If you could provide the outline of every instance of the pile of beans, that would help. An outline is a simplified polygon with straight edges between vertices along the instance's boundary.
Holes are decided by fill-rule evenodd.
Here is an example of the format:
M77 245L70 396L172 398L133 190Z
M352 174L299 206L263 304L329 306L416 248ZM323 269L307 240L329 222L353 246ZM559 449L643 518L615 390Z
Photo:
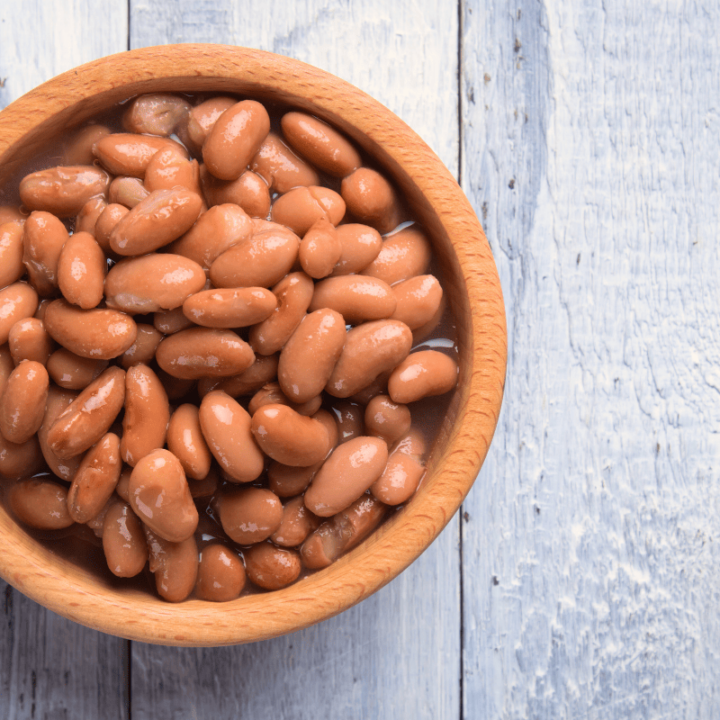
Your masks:
M442 287L430 269L431 245L408 216L391 183L365 163L354 146L329 125L307 114L289 111L272 120L261 103L229 97L197 98L152 93L124 105L121 133L100 124L84 126L65 141L59 165L27 174L19 185L19 203L0 207L0 471L6 504L20 523L58 538L79 530L101 543L109 570L118 577L134 577L150 568L160 597L177 602L191 595L216 602L237 598L249 579L257 589L275 590L296 581L302 572L325 567L366 538L390 511L412 497L423 476L427 441L412 420L413 403L454 389L459 368L450 353L416 347L438 326L444 307Z

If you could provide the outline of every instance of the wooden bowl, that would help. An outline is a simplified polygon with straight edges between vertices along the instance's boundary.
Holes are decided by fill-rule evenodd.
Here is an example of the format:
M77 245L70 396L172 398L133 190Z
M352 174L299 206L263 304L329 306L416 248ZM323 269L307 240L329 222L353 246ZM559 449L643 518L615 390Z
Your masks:
M442 162L408 126L378 102L348 83L304 63L261 51L218 45L177 45L129 51L93 62L56 77L16 101L0 113L0 183L17 173L48 139L127 98L146 92L172 91L233 93L287 104L312 113L336 126L371 154L391 177L431 236L445 275L445 293L457 321L460 358L460 380L429 461L428 475L414 498L362 544L334 564L285 589L267 594L250 595L224 604L191 599L175 606L141 590L113 588L99 577L58 556L31 537L0 506L0 577L35 601L72 620L113 635L152 643L192 646L216 646L262 640L300 629L340 613L369 596L398 575L428 547L459 507L473 483L488 450L501 406L506 364L506 327L502 294L492 254L480 224L467 199Z

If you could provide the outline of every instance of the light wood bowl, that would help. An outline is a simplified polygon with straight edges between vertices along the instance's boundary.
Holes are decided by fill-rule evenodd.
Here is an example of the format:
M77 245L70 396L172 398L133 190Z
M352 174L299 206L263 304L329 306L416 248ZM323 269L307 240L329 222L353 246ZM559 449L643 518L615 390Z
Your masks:
M173 606L147 592L112 588L99 577L57 556L32 538L0 506L0 576L24 594L53 611L92 628L129 639L170 645L215 646L262 640L301 629L339 613L371 595L401 572L429 546L459 507L473 483L487 453L501 408L506 364L506 326L502 294L492 254L478 219L454 178L427 145L392 112L352 85L304 63L261 51L218 45L176 45L131 51L93 62L54 78L13 103L0 113L0 183L18 172L44 142L118 102L141 93L158 91L225 92L281 102L308 111L336 126L374 157L391 177L431 236L446 277L445 293L457 321L461 370L459 384L430 458L427 477L413 500L362 544L333 565L285 589L218 604L193 599Z

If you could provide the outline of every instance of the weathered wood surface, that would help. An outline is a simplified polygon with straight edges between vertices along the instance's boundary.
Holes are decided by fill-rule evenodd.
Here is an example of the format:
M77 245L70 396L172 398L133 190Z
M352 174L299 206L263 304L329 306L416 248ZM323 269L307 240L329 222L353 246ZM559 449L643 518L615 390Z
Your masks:
M662 4L607 0L473 0L438 3L239 2L45 2L0 6L0 105L79 62L127 48L172 42L211 41L259 47L304 59L349 80L384 102L418 131L456 173L460 164L463 186L484 223L500 272L508 311L509 363L505 405L491 454L465 505L466 521L454 521L426 554L396 581L360 606L320 626L268 643L216 650L179 650L123 643L64 621L3 586L4 616L0 628L0 717L102 718L360 717L571 718L716 718L720 713L716 656L720 651L718 525L718 313L720 257L715 247L720 221L719 8L712 1Z

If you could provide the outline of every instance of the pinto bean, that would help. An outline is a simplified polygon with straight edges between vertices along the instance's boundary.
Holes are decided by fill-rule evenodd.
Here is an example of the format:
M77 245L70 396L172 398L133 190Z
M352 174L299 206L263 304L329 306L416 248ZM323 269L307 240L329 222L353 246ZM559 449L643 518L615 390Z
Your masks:
M50 470L58 477L67 482L71 482L83 459L83 455L79 454L70 458L62 459L55 454L48 444L48 434L58 417L77 397L77 393L62 389L51 385L48 392L45 417L37 435L42 455Z
M291 402L285 395L277 382L272 382L267 384L256 393L250 401L248 408L248 412L252 415L261 407L272 404L279 404L286 405L291 408L300 415L309 416L313 415L319 410L322 403L322 398L319 394L307 401L299 404Z
M56 530L66 528L72 525L73 521L67 511L67 490L59 484L44 476L24 479L12 486L9 492L9 504L14 514L21 522L34 528L45 530Z
M320 218L306 232L299 246L299 260L304 271L311 277L318 279L330 275L341 257L343 251L343 247L335 227L326 218Z
M67 229L56 216L48 212L36 211L31 214L24 225L24 234L23 241L24 245L23 262L27 270L30 281L40 295L47 296L54 294L54 290L57 286L58 279L57 275L59 260L62 249L69 237Z
M208 134L218 119L224 112L237 103L237 100L233 98L220 96L205 101L194 107L190 110L187 130L190 138L197 147L201 148Z
M397 304L392 318L402 321L412 330L420 328L432 320L440 307L443 295L443 291L437 279L431 275L420 275L398 283L392 288Z
M313 311L323 308L329 308L341 314L347 323L356 325L368 320L377 320L391 317L395 310L397 301L390 286L378 279L354 275L327 278L316 284L309 310Z
M5 478L9 480L15 480L33 475L41 469L44 464L38 439L35 435L24 443L16 444L5 439L0 432L0 478Z
M359 273L369 266L377 257L383 246L382 238L379 232L370 226L356 223L349 223L337 227L337 233L342 249L341 256L332 272L332 276L344 275Z
M133 100L123 115L123 128L129 132L140 134L144 133L152 135L169 136L177 126L190 112L190 103L182 97L166 93L152 93L142 95Z
M162 333L150 325L144 324L137 324L137 333L135 342L120 357L120 365L127 370L134 365L141 364L149 364L155 356L156 350L163 338Z
M360 167L342 180L341 193L349 211L362 222L374 227L382 233L387 233L394 229L401 221L401 211L395 192L389 182L377 171L364 167Z
M257 355L253 364L246 370L238 375L226 378L209 378L201 379L198 385L198 391L201 398L213 390L221 390L234 398L245 395L252 395L277 376L278 360L278 354L267 356Z
M363 270L361 274L373 276L383 280L388 284L392 286L400 282L426 273L428 268L431 256L431 246L425 234L414 226L403 229L387 238L383 243L381 248L375 259Z
M129 209L122 205L116 203L107 205L98 218L95 225L94 234L96 240L105 253L114 257L117 257L110 247L110 237L114 229L121 219L129 213Z
M260 287L213 289L196 293L183 302L183 312L188 319L197 325L216 328L240 328L263 322L271 315L278 305L278 300L272 292Z
M89 199L99 195L106 195L109 182L108 174L99 168L89 165L85 166L55 167L28 174L20 183L19 190L22 203L31 211L45 211L61 218L70 217L78 214Z
M69 238L62 249L58 264L58 285L63 295L67 301L78 306L83 309L95 308L103 298L105 276L107 268L106 258L102 249L90 233L81 231L74 234Z
M321 521L306 508L302 497L295 497L284 505L281 523L278 529L271 535L271 539L274 543L283 547L296 547L302 544L309 534L318 527Z
M25 443L39 430L45 415L49 384L49 378L46 368L38 362L27 360L14 369L8 378L0 402L0 431L7 441L18 444Z
M99 217L107 206L107 202L105 196L99 196L90 199L85 203L75 219L74 228L74 233L87 232L94 236L96 223Z
M158 593L162 598L171 602L180 602L188 597L195 587L198 571L198 548L193 535L180 542L170 542L164 539L146 526L144 530L147 542L149 554L149 569L155 575L156 587Z
M283 512L282 505L278 497L265 488L251 487L246 488L226 490L221 493L218 503L218 512L223 529L230 538L241 545L248 545L259 542L271 536L280 526Z
M111 204L119 204L131 210L142 201L147 198L149 193L141 179L128 176L122 176L114 179L111 183L108 192L108 199Z
M203 197L200 185L199 166L197 160L189 160L184 153L173 146L160 150L154 155L147 167L144 180L144 186L147 191L151 192L162 189L170 189L177 186L181 186Z
M238 597L244 588L246 580L246 573L242 562L236 553L220 544L212 544L202 549L200 554L196 593L199 598L216 602L222 602L232 600Z
M10 330L8 337L8 344L13 361L17 366L24 360L32 360L46 366L54 345L45 328L43 321L36 318L26 318L14 324Z
M181 306L170 310L160 311L153 313L153 325L155 329L164 335L171 335L195 326L184 314Z
M283 464L276 461L271 462L268 468L268 485L269 489L281 498L289 498L294 497L304 492L321 466L324 460L311 466L303 467L295 467Z
M20 224L24 223L27 217L27 212L22 212L20 208L6 205L0 205L0 226L8 222L19 222Z
M333 402L330 410L334 418L338 428L340 444L347 442L352 439L366 434L363 420L364 416L363 408L356 403L346 400Z
M370 488L370 492L381 501L390 506L395 506L406 502L415 492L425 471L424 466L409 454L397 450L390 454L385 470Z
M121 471L119 479L115 489L116 494L125 502L129 504L130 493L129 492L129 483L133 468L125 465L123 465Z
M11 221L0 225L0 290L18 281L26 271L23 262L23 253L24 249L23 242L23 224L18 221Z
M0 346L0 398L4 391L7 381L15 366L9 347L6 343L5 345Z
M0 290L0 346L4 345L8 340L10 330L16 322L33 316L38 306L38 296L33 287L23 282L18 282Z
M48 358L47 369L52 380L60 387L71 390L81 390L85 388L103 372L108 365L107 361L84 358L76 355L64 348L59 348Z
M364 425L367 430L368 434L382 438L390 446L407 433L411 425L411 414L407 406L394 403L387 395L378 395L368 402L364 415Z
M425 397L443 394L450 391L457 385L458 377L458 367L456 361L439 351L429 350L413 353L397 366L390 377L388 384L389 396L396 402L405 404L419 400Z
M193 480L189 478L188 482L193 499L210 497L216 494L219 482L219 474L216 468L211 465L208 473L202 480Z
M93 147L93 153L110 173L117 176L129 176L144 178L146 169L155 153L160 150L172 145L184 152L183 147L171 139L159 137L129 133L115 133L99 139Z
M246 571L249 579L258 586L267 590L278 590L291 584L299 577L302 567L299 554L293 550L277 547L268 542L255 545L245 552Z
M204 195L209 205L213 206L225 203L231 203L240 206L250 217L261 218L266 218L270 212L271 200L269 189L266 183L260 176L249 170L245 172L236 180L226 182L213 177L204 165L200 165L200 180Z
M92 165L95 159L92 150L94 144L104 137L110 134L109 128L103 125L93 124L81 128L70 135L64 144L63 157L63 165L67 166L86 165L84 166Z
M300 158L274 133L270 131L250 163L251 170L258 174L265 180L271 191L283 194L298 186L317 186L319 182L318 174L313 168Z
M142 524L128 503L115 501L111 503L105 516L102 535L103 549L108 567L113 574L119 577L134 577L142 571L148 561L148 547Z
M345 215L345 203L340 195L331 189L320 186L309 187L298 187L288 192L274 201L271 212L272 221L285 225L301 238L319 219L326 219L336 227Z
M167 447L178 458L188 478L201 480L207 476L210 470L212 460L212 456L202 433L198 408L191 404L183 404L175 410L170 419L167 432Z
M191 379L182 379L171 376L160 368L158 368L157 373L166 391L169 400L174 401L185 397L192 390L195 385L195 381Z

